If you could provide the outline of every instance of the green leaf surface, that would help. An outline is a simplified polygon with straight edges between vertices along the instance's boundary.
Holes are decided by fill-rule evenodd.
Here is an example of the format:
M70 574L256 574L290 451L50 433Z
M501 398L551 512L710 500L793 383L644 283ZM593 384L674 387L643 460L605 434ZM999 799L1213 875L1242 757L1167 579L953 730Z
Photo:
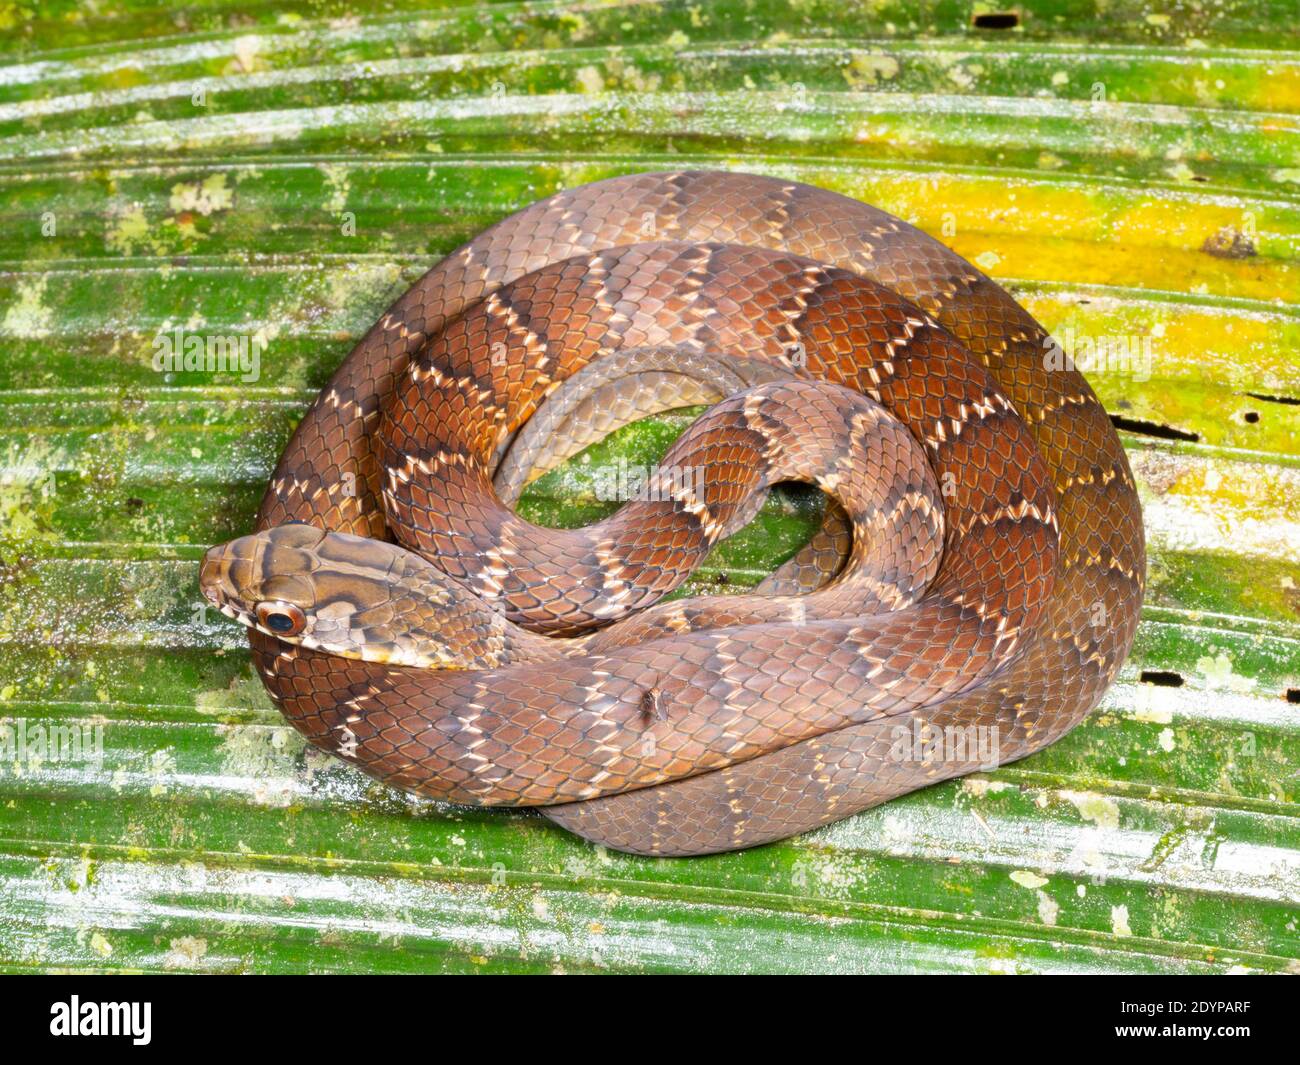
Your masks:
M1300 970L1300 36L1289 1L1025 0L1007 31L978 29L973 16L1002 8L963 0L740 0L646 3L197 2L30 0L0 6L0 706L10 743L0 759L0 967L9 970L456 972L722 971L1199 972ZM205 546L246 531L275 458L316 389L386 305L438 258L495 220L555 190L627 171L689 167L742 168L815 183L879 205L935 234L1000 279L1057 336L1131 339L1144 372L1094 365L1088 375L1122 427L1142 495L1150 549L1149 595L1134 654L1098 710L1062 741L1026 761L927 790L797 839L735 855L652 861L600 851L527 812L486 812L409 799L306 747L273 708L251 670L242 631L202 605L195 564ZM522 506L532 520L571 527L603 515L589 467L611 459L652 462L689 419L676 413L630 427L534 484ZM715 551L686 591L746 588L794 550L817 524L818 498L778 491L752 526ZM256 373L160 373L152 367L153 338L172 328L265 340ZM50 743L76 729L87 749L54 758Z

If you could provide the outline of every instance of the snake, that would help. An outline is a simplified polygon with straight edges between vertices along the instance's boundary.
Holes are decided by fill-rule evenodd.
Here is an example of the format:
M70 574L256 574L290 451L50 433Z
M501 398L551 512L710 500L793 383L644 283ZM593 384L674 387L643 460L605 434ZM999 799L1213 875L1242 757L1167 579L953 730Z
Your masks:
M255 667L276 706L307 741L406 793L480 807L536 807L555 824L596 844L636 855L689 856L737 850L797 835L938 782L1018 760L1063 737L1096 706L1132 647L1142 602L1146 557L1137 488L1116 429L1092 389L1068 360L1052 360L1053 339L1005 290L944 244L889 213L828 189L731 170L627 174L563 190L506 217L437 263L378 319L323 387L280 456L251 533L208 550L199 569L202 594L247 628ZM669 409L708 405L613 515L579 529L532 525L513 509L525 484L622 425ZM827 498L821 526L810 542L750 592L671 598L717 544L752 520L775 485L811 483Z

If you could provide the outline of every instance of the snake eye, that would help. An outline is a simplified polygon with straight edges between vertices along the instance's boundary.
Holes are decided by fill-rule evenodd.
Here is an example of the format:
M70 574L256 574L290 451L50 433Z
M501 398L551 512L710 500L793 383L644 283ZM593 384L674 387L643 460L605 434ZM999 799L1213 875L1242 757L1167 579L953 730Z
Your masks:
M300 633L306 625L306 619L301 609L293 604L277 601L260 602L256 608L257 621L266 629L279 635L291 636Z

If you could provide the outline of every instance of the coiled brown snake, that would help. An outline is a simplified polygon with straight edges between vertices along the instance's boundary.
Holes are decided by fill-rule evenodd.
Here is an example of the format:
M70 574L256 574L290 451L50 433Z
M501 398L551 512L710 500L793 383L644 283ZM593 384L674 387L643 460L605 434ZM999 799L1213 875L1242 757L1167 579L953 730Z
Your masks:
M256 533L209 551L200 580L210 599L250 627L256 664L276 704L307 739L400 788L461 803L537 806L563 827L617 849L668 856L730 850L793 835L983 764L985 755L924 744L899 756L899 729L923 736L981 727L996 736L999 763L1022 757L1061 737L1095 705L1133 642L1146 565L1137 491L1115 430L1080 374L1047 366L1045 332L1001 288L941 244L883 211L811 186L740 173L638 174L568 190L510 216L443 260L392 306L334 374L286 447L262 505ZM530 471L553 464L616 425L662 409L723 399L672 448L660 471L706 469L702 482L667 475L605 522L572 532L532 527L509 509ZM772 483L811 480L835 498L821 534L755 594L652 603L680 584L713 544L751 518Z

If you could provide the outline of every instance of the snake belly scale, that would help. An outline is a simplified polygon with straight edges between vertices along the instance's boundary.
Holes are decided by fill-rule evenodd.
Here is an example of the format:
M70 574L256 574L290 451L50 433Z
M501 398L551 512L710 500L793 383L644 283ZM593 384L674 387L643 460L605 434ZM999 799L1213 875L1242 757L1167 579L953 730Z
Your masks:
M899 737L991 733L998 764L1022 757L1060 738L1096 704L1132 645L1142 597L1146 555L1136 488L1118 437L1090 387L1075 370L1048 368L1046 332L998 286L945 246L881 210L812 186L741 173L687 172L620 176L560 193L505 219L436 265L388 310L337 370L286 446L262 504L256 533L209 551L200 578L205 595L249 627L255 664L276 705L310 742L405 790L460 803L537 806L558 825L619 851L681 856L738 849L800 833L937 781L989 767L988 751L923 743L900 754ZM599 524L578 530L538 529L510 509L523 482L619 424L656 411L720 399L672 448L646 491ZM752 594L662 602L716 543L752 518L770 486L784 480L811 481L833 498L818 536ZM686 483L662 470L704 470Z

